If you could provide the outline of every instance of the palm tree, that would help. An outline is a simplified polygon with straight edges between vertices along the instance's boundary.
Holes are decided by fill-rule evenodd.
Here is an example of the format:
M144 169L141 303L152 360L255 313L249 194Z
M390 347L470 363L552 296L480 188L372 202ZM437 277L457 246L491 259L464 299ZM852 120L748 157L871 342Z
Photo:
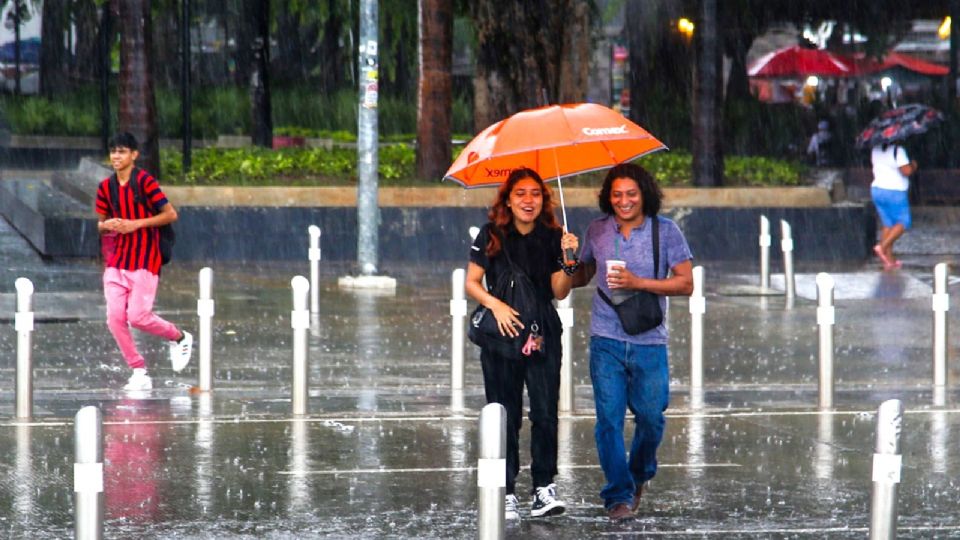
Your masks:
M128 131L138 138L140 146L139 165L145 168L159 178L161 173L160 166L157 121L152 62L152 26L150 4L150 0L111 0L111 7L120 32L120 68L118 80L119 109L118 114L118 126L121 131Z
M418 176L427 179L441 179L451 159L452 82L451 78L452 56L452 0L420 0L418 4L420 41L419 52L419 62L420 70L418 86L416 163Z

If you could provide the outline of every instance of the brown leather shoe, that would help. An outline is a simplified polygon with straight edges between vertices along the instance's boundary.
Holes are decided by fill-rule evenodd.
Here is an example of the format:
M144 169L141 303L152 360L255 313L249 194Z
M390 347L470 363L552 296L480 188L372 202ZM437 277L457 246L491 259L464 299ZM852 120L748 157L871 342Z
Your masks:
M611 521L625 521L633 518L634 516L627 504L623 503L619 503L609 510L608 511L608 516Z
M630 508L632 512L637 512L640 506L643 487L643 484L639 484L636 488L635 494L634 494Z

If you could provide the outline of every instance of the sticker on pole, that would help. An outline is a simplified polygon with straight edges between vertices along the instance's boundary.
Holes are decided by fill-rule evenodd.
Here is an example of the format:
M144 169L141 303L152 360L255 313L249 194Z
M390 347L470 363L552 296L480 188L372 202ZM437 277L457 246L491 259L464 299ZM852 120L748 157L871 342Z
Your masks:
M478 487L492 487L494 488L505 487L506 483L506 459L497 459L481 458L478 460L477 475L477 483Z
M900 483L902 459L902 455L898 454L875 454L873 462L872 481L883 483Z

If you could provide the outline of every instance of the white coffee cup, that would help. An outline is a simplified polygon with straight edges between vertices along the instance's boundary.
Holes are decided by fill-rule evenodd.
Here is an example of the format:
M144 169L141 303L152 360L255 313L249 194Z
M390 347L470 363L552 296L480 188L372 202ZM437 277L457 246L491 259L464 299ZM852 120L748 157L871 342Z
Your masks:
M612 259L606 259L606 271L608 276L613 273L617 273L618 271L612 269L615 267L621 267L626 268L626 262L622 260Z

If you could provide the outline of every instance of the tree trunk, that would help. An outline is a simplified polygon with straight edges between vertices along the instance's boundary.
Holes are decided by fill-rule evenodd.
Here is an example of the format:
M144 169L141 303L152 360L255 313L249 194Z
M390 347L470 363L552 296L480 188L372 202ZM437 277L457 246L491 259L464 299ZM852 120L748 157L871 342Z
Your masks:
M418 177L426 179L441 179L451 161L452 83L452 33L453 19L452 0L420 0L418 4L420 41L419 50L419 63L420 68L418 89L417 142L416 162Z
M55 92L66 88L69 73L68 52L64 45L63 33L66 29L68 20L68 9L67 0L47 0L43 2L41 28L40 88L42 94L49 99L53 98Z
M693 183L697 186L705 187L722 185L723 165L720 141L720 60L717 21L717 0L700 0L700 15L696 30L697 45L696 50L696 75L694 79L693 146Z
M687 37L682 34L669 22L678 20L686 11L687 3L674 0L628 0L626 6L625 28L629 57L629 117L673 148L690 148L690 141L693 59L692 45Z
M76 45L75 58L71 73L72 80L79 83L93 83L99 80L101 63L99 54L100 26L99 16L96 3L91 0L75 2Z
M471 12L476 26L478 43L474 81L474 116L476 129L482 129L494 122L521 110L557 102L562 98L585 95L585 84L571 74L578 71L583 37L589 33L589 10L581 7L582 0L534 0L523 2L508 0L479 0L471 4ZM564 69L573 69L570 75L564 75ZM569 87L564 87L563 81L569 81Z
M274 60L272 72L274 79L279 85L283 82L293 82L303 79L306 74L303 51L309 50L308 42L302 39L301 29L303 24L297 12L292 9L289 2L280 2L277 17L277 56Z
M272 147L272 130L271 100L269 84L269 0L247 0L248 18L254 30L251 45L252 59L249 87L251 102L252 126L252 134L253 144L262 147Z
M152 24L149 0L112 0L112 7L116 24L120 32L120 68L118 84L119 107L118 116L118 127L120 131L129 131L139 140L139 165L154 174L157 178L161 177L152 60Z

